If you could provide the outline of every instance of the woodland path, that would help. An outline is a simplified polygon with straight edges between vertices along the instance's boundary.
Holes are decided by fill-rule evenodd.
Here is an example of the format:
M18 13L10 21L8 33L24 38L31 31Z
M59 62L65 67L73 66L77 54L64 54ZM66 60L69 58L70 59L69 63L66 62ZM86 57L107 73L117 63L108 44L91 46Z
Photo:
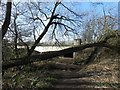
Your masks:
M106 88L106 83L94 80L97 78L95 77L99 77L103 75L102 74L100 70L96 70L95 68L91 71L84 71L84 68L82 73L81 74L80 69L81 66L80 65L76 65L72 64L73 60L74 59L66 58L67 59L63 58L65 59L55 60L57 63L56 68L53 67L50 71L49 69L49 72L51 76L52 77L57 79L57 80L53 86L53 88ZM118 86L118 84L116 83L112 83L112 85L114 85ZM102 72L106 72L108 71L104 71ZM108 84L107 86L109 86Z

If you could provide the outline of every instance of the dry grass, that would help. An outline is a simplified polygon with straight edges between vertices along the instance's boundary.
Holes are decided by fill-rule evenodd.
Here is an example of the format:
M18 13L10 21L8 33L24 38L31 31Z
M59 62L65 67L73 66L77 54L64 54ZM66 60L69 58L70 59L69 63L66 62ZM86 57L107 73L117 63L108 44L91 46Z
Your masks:
M75 84L79 83L81 84L75 87L77 87L77 88L81 87L90 88L112 88L117 89L119 87L118 76L119 70L120 70L118 66L118 61L120 61L120 56L108 49L103 48L99 53L97 57L94 62L90 64L85 66L73 65L70 63L74 60L73 59L65 58L60 58L57 60L49 61L43 61L34 63L30 65L21 67L17 69L16 68L12 68L5 72L4 78L3 81L3 86L8 87L6 86L12 87L16 87L23 88L28 87L32 88L41 87L47 87L51 86L51 83L49 82L48 81L46 85L46 78L49 78L49 80L53 80L54 81L53 77L49 76L52 73L57 73L59 74L58 77L64 75L66 76L64 77L72 76L76 76L76 78L63 79L61 80L65 82L63 83L68 83L68 87L67 85L66 87L70 88L73 85L69 85L69 83ZM88 49L82 52L86 57L86 54L90 52L91 52L92 49ZM80 83L86 83L84 85ZM65 61L69 61L69 63L67 62ZM63 59L64 59L62 62L61 61ZM81 66L82 68L82 69L80 68ZM80 76L80 77L77 76L81 75ZM63 85L64 87L65 87L65 85ZM88 52L86 51L88 50ZM55 59L57 59L56 57ZM60 62L59 60L60 59ZM56 72L53 72L54 71ZM87 85L88 84L90 85Z
M94 63L87 66L81 70L80 69L80 73L84 74L87 76L81 79L87 80L91 82L98 82L102 84L102 86L101 86L98 85L93 88L118 88L118 84L119 84L118 80L118 76L119 72L118 62L114 61L112 60L114 59L105 59L105 60L98 63Z

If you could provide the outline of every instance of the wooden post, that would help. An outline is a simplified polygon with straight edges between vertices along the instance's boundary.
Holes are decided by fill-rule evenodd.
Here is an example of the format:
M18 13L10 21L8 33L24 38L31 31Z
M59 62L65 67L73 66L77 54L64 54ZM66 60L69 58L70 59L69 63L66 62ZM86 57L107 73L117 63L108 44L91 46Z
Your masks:
M81 39L74 39L74 45L81 45L82 41ZM78 53L76 52L73 53L73 57L75 60L78 55Z
M3 75L2 68L2 30L0 30L0 90L2 90L2 73Z

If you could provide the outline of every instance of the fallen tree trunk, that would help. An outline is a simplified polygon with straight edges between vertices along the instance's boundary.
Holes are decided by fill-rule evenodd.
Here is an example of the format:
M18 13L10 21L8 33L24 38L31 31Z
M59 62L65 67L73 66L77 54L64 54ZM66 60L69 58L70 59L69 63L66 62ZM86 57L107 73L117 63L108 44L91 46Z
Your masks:
M41 54L39 55L35 55L28 57L19 58L14 60L10 60L10 62L3 62L2 69L5 70L12 67L16 66L25 65L30 63L39 61L44 60L45 60L55 57L64 55L68 53L71 53L83 50L84 49L92 47L105 47L113 49L117 48L115 47L117 46L112 46L104 42L96 42L98 43L94 43L82 45L72 47L62 50L58 51L54 51L46 53Z
M93 51L92 51L90 55L85 62L85 64L88 64L94 61L97 55L100 50L100 47L95 47Z

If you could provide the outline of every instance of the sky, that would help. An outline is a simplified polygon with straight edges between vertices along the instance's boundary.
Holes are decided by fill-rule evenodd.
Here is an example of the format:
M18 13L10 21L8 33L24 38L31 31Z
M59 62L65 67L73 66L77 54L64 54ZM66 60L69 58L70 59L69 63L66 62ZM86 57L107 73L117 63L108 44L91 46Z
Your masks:
M118 2L102 2L102 4L95 6L97 5L93 4L93 2L63 2L63 4L68 5L66 6L70 8L74 11L77 12L77 11L81 13L82 12L86 12L86 11L90 12L93 11L94 13L92 14L96 13L100 16L102 17L104 15L103 12L103 6L105 9L105 11L110 10L108 9L113 8L115 9L111 10L111 14L113 15L118 13ZM91 18L94 16L91 14L90 17ZM69 38L69 40L72 40L73 38ZM106 16L108 14L106 11ZM74 38L78 38L75 36L74 36ZM43 41L47 41L45 40L43 39Z
M118 6L118 2L100 2L103 4L102 6L101 4L96 6L92 3L96 3L94 2L75 2L71 3L67 2L68 3L64 3L69 7L71 7L72 4L75 6L72 8L77 9L82 9L82 11L84 11L88 10L89 11L93 9L94 10L95 8L98 13L99 11L101 15L102 14L101 10L103 9L103 5L104 5L104 6L106 10L110 8L115 7L116 9L115 13L116 11L117 13Z
M114 8L115 9L111 10L111 14L113 15L118 13L118 2L102 2L102 4L97 5L92 3L95 3L93 2L63 2L63 4L64 4L68 7L72 9L72 10L76 12L81 12L79 13L83 12L87 12L85 11L89 12L93 11L94 13L92 14L96 13L100 16L101 16L105 15L103 13L103 5L105 9L105 11L106 11L110 9L110 8ZM66 39L64 39L65 41L72 40L75 38L81 38L79 37L73 36L75 37L68 37L70 38L66 37L68 38L64 37ZM48 36L46 35L44 36L47 38L43 38L42 41L43 42L48 40ZM60 39L64 38L61 36L59 36L59 40ZM61 13L61 10L65 10L64 9L60 7L61 8L60 11ZM93 16L91 13L90 18ZM108 14L107 11L106 14Z
M66 6L72 9L72 10L76 12L81 12L79 13L84 12L88 11L89 12L94 11L94 12L99 14L97 15L103 16L103 12L102 9L103 11L103 6L104 5L105 10L107 10L111 8L114 8L114 10L112 10L111 14L117 14L118 12L118 2L115 2L118 0L114 0L114 2L101 2L104 4L103 5L101 5L97 5L97 6L94 4L92 4L96 2L92 2L93 1L95 0L90 0L92 1L90 2L91 1L87 2L83 2L84 1L88 1L86 0L84 0L81 2L78 2L81 0L77 0L77 2L76 2L72 0L69 0L73 2L71 2L67 1L69 2L62 2L66 5L68 5ZM42 39L42 41L46 41L46 39ZM101 0L96 0L96 1L100 1ZM113 0L109 0L107 1L111 1ZM92 14L91 17L93 16ZM12 0L14 1L16 0ZM30 0L32 1L34 0ZM61 9L62 11L62 8ZM47 22L46 23L47 25ZM46 36L47 38L47 35Z
M71 2L69 1L74 2L91 2L89 1L94 2L119 2L119 0L60 0L66 2ZM24 2L35 1L39 2L38 1L46 2L50 1L48 2L52 2L56 0L11 0L15 2L19 1ZM2 2L6 2L8 0L2 0Z

